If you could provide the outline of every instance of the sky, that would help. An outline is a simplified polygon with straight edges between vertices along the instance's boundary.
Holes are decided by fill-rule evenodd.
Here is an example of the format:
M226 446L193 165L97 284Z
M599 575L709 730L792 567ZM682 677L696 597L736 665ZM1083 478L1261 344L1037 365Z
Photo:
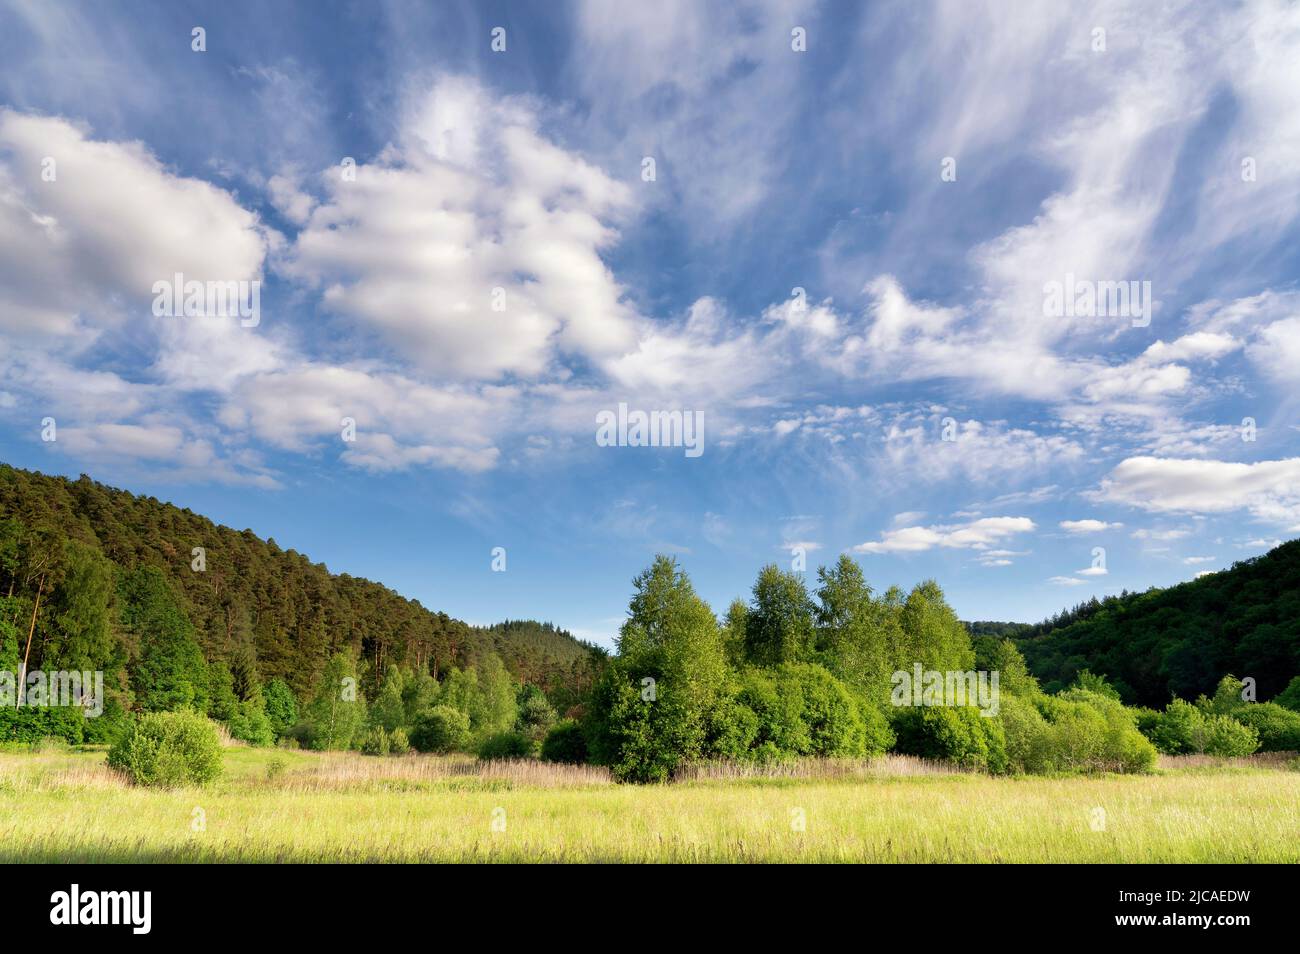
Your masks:
M762 564L815 570L849 552L877 590L936 579L962 618L1035 621L1091 597L1173 584L1260 554L1300 533L1300 12L1294 3L751 2L56 4L2 0L0 21L0 461L52 474L79 475L173 502L474 623L537 617L609 646L625 613L633 577L659 552L675 556L717 613L749 590ZM699 446L644 446L599 432L623 404L629 414L678 411L702 428ZM156 313L176 274L201 288L238 282L246 313Z

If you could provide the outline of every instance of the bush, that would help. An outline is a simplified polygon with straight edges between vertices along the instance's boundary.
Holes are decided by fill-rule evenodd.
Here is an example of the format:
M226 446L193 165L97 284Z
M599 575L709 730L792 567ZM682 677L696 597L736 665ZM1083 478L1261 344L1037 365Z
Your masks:
M894 720L898 751L925 758L952 762L964 767L999 773L1007 771L1009 766L1004 730L997 717L980 715L981 709L969 706L923 706L897 708Z
M1248 755L1260 748L1260 737L1256 729L1226 715L1212 715L1205 718L1203 729L1203 750L1206 754L1224 757L1239 757Z
M521 732L501 732L488 737L480 743L477 754L480 760L496 760L526 758L533 756L533 741Z
M521 690L515 729L535 741L541 741L556 721L556 714L554 709L541 691L532 686L526 686Z
M1161 753L1171 755L1197 753L1201 752L1198 732L1203 723L1203 717L1197 708L1184 700L1174 699L1169 703L1164 712L1151 727L1149 738Z
M1284 690L1273 698L1273 702L1289 710L1300 713L1300 675L1292 678Z
M470 737L470 724L468 716L458 709L439 704L431 709L417 721L410 734L410 743L417 751L443 753L463 748L468 742Z
M403 755L408 753L411 747L408 735L404 728L398 727L393 730L389 735L389 749L392 754L397 755Z
M1157 755L1156 750L1137 728L1137 713L1121 704L1116 693L1083 688L1075 688L1061 694L1061 699L1067 704L1083 705L1100 715L1103 725L1100 742L1088 756L1068 750L1068 740L1062 740L1060 747L1061 758L1066 767L1127 772L1145 772L1154 767Z
M1255 751L1259 744L1259 732L1239 721L1241 713L1255 706L1243 706L1235 710L1233 716L1212 712L1206 713L1196 706L1175 698L1151 726L1149 737L1159 751L1166 754L1206 754L1223 757L1243 756Z
M1005 694L1001 697L999 718L1002 723L1006 745L1008 771L1012 773L1045 773L1054 771L1052 729L1037 707L1030 702L1010 694Z
M83 743L86 726L98 720L85 718L83 709L79 706L57 706L49 707L28 705L17 707L10 705L0 705L0 742L14 742L31 745L47 737L58 737L73 745Z
M128 773L137 785L169 787L190 783L203 784L217 777L221 770L221 754L216 727L208 719L191 711L184 710L175 712L153 712L142 715L109 751L108 763L111 767Z
M261 704L256 700L249 700L236 704L234 711L227 722L227 726L232 737L254 746L268 747L274 744L275 735L271 722Z
M388 734L382 726L375 726L366 732L363 736L361 744L361 752L366 755L385 756L389 754L390 748L390 742Z
M761 760L798 756L861 757L883 754L893 742L893 734L883 714L872 705L861 703L846 686L819 664L785 664L771 671L749 670L744 676L732 710L726 713L722 731L716 733L721 754L739 758L739 746L748 739L746 757Z
M572 764L585 764L589 758L586 739L579 724L575 720L569 719L560 722L553 727L542 742L540 756L543 761Z
M268 782L272 782L276 781L284 775L288 767L287 761L282 757L277 755L271 758L267 763L265 769L265 776Z
M707 742L708 750L717 757L739 760L749 760L757 757L755 746L759 730L759 717L753 709L735 697L724 698L711 715L708 729Z
M1272 702L1243 704L1232 712L1232 718L1257 732L1259 751L1300 751L1300 712L1294 712Z
M297 700L292 690L283 680L276 678L269 681L263 691L265 713L277 738L281 738L289 734L298 721Z

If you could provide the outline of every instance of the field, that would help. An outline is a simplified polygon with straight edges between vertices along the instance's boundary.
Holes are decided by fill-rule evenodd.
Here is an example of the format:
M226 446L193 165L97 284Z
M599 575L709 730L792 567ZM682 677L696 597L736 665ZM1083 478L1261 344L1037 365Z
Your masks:
M723 770L703 770L692 780L654 787L614 786L599 769L555 767L533 762L480 765L464 757L369 758L355 755L229 748L222 778L208 787L162 791L133 788L105 767L103 751L0 753L0 862L129 862L133 861L310 862L568 861L1087 862L1300 862L1300 775L1293 758L1222 762L1166 759L1154 775L1011 779L965 774L902 758L847 765L806 764L786 777L749 777Z

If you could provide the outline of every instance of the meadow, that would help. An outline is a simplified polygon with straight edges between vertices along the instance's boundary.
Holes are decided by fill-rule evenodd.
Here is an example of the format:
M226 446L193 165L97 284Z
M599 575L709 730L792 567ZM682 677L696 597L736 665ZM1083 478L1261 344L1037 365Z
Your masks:
M105 766L103 750L0 752L0 861L5 862L806 862L1300 862L1300 778L1295 755L1241 759L1164 758L1154 774L1059 777L991 777L897 756L868 761L806 762L763 773L723 765L700 767L672 785L614 785L601 768L556 766L534 761L481 763L464 756L367 757L362 755L227 747L222 777L207 786L163 791L134 787Z

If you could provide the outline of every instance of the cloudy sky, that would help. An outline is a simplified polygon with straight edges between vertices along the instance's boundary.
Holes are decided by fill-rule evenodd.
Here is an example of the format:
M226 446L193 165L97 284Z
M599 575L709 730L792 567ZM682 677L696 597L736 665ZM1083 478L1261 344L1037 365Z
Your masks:
M657 552L675 553L717 611L748 589L759 566L805 551L809 569L851 551L877 588L935 577L963 618L1035 620L1092 595L1171 584L1258 554L1300 529L1300 7L1280 0L1227 3L992 2L776 3L418 3L71 5L5 0L0 7L0 460L52 473L81 474L188 507L474 622L537 616L607 643L625 610L630 578ZM705 449L597 446L596 414L619 407L701 413ZM179 273L187 280L259 282L260 319L154 316L154 285ZM1146 318L1103 307L1049 308L1049 287L1132 281L1151 290ZM492 572L492 548L506 548L506 572Z

